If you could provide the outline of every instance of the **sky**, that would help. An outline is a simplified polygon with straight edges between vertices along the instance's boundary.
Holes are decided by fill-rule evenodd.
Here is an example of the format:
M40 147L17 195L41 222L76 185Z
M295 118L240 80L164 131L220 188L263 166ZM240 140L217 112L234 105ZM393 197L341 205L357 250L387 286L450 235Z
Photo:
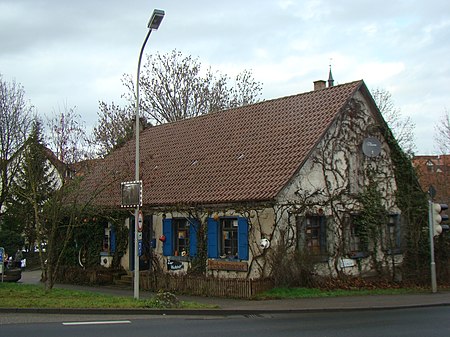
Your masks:
M51 0L0 0L0 72L4 81L21 83L26 93L26 97L41 116L49 116L67 107L76 107L88 130L97 122L99 101L125 103L121 97L127 90L122 83L123 74L136 75L139 52L147 32L147 24L154 8L165 10L165 16L158 30L152 32L144 54L168 53L176 49L186 56L191 55L199 60L204 68L208 67L233 77L245 69L251 70L255 79L263 84L262 99L272 99L313 90L313 81L327 79L330 64L336 85L363 79L371 91L379 88L389 91L394 103L403 117L410 116L415 126L416 154L433 154L438 152L434 139L436 125L450 106L448 82L450 78L450 0L249 0L243 1L179 0L165 1L81 0L73 1Z

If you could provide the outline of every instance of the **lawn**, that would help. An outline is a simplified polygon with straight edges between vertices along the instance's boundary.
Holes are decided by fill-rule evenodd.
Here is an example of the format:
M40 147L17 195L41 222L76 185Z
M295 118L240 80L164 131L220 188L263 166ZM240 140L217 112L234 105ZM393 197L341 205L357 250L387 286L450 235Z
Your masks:
M46 292L42 285L34 285L15 283L0 283L0 308L107 308L116 309L157 308L161 309L168 308L198 309L213 308L218 307L194 302L180 301L172 294L168 293L164 293L158 294L150 299L143 299L137 300L131 297L117 296L88 291L80 291L55 288ZM334 290L327 290L312 288L276 288L258 295L255 300L278 299L311 298L345 296L370 295L393 295L425 292L420 288L366 289L344 290L340 289Z
M314 288L275 288L258 295L258 299L283 299L306 298L332 297L343 296L351 296L374 295L393 295L423 292L423 289L413 288L397 288L375 289L365 289L345 290L341 289L329 290L325 290Z
M0 307L3 308L163 308L174 307L168 303L157 298L137 300L131 297L122 297L87 291L78 291L55 288L46 292L42 285L32 285L16 283L0 283ZM176 307L179 308L212 308L209 306L193 302L180 301Z

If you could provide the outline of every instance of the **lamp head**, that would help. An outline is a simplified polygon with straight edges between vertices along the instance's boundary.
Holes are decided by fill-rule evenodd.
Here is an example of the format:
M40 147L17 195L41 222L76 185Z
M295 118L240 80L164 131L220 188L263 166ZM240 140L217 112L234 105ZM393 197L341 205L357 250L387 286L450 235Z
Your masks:
M155 9L148 23L148 28L152 30L157 30L162 21L164 17L165 13L163 10Z

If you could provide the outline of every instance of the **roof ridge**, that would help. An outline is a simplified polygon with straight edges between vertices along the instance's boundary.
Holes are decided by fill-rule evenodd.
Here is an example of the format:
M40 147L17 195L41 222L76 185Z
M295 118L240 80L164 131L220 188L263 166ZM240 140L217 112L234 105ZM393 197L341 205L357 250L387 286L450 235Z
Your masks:
M206 118L209 116L217 114L226 113L226 112L248 108L263 104L266 104L300 96L316 93L319 91L314 89L309 91L288 95L276 98L273 98L241 106L225 108L226 109L211 112L203 114L198 116L194 116L178 120L160 124L154 125L150 127L145 129L143 132L153 128L159 128L168 125L172 125L187 122L196 119ZM363 79L346 83L340 84L325 88L326 89L321 89L322 93L327 90L338 90L345 86L351 86L357 83L364 83ZM356 92L359 88L359 85L355 90Z

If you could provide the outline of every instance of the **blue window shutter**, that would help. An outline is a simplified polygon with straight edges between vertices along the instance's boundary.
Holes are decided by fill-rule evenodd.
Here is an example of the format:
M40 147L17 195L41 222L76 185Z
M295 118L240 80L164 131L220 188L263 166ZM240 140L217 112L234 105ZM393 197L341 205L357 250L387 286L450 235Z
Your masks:
M115 253L116 249L116 233L114 225L112 225L110 229L110 251L111 253Z
M169 256L173 254L173 236L172 219L163 219L163 234L166 238L165 242L163 242L163 255L165 256Z
M190 226L189 231L189 255L192 256L196 256L197 254L197 238L199 227L199 222L195 219L189 219Z
M239 259L244 260L248 260L249 258L249 254L248 233L248 222L247 218L238 217L238 255Z
M218 258L218 235L219 223L213 219L208 217L207 222L207 254L209 258Z

